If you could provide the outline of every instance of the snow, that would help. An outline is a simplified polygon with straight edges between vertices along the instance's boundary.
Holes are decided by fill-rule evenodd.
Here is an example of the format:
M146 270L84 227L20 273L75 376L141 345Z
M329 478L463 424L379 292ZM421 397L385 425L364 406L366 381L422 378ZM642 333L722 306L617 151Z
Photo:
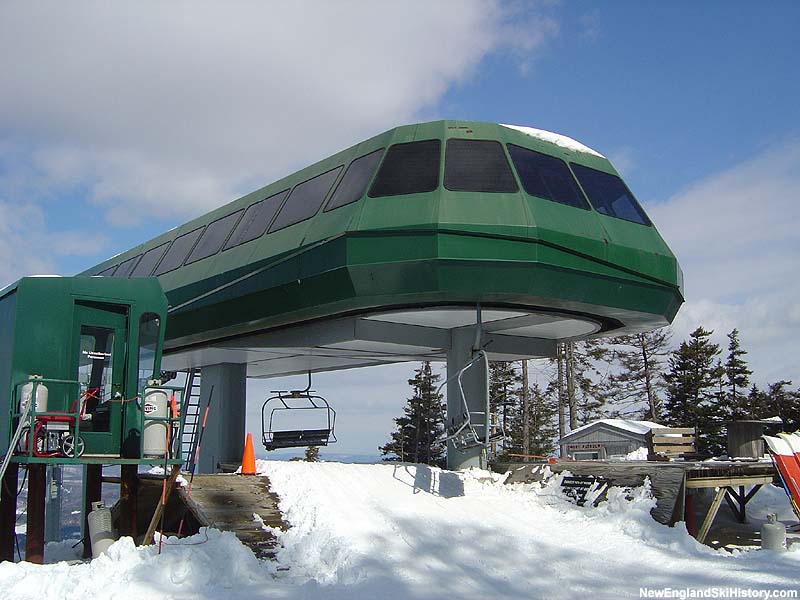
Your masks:
M352 464L257 461L258 472L268 475L290 529L276 532L282 544L275 562L259 560L231 534L211 529L184 540L165 538L160 556L156 546L136 548L130 538L120 539L106 555L88 563L42 565L0 563L0 600L169 598L238 600L243 598L416 600L453 597L458 599L605 598L639 597L639 587L670 587L796 588L800 547L781 554L755 550L731 553L697 544L681 527L669 528L656 523L648 514L654 502L647 485L632 491L612 487L597 508L575 506L561 495L558 476L551 477L546 484L504 484L505 476L476 470L457 473L411 464L356 465ZM752 503L754 517L781 503L775 491Z
M647 421L620 419L600 419L586 424L567 433L564 437L565 439L575 434L583 431L599 423L640 435L648 433L652 429L657 429L664 428L664 426L654 422Z
M622 460L629 461L646 461L648 458L648 449L645 447L640 447L635 450L627 454Z
M505 124L501 124L502 126L519 131L525 134L556 145L571 151L591 154L602 158L606 158L602 154L570 137L560 134L530 127Z

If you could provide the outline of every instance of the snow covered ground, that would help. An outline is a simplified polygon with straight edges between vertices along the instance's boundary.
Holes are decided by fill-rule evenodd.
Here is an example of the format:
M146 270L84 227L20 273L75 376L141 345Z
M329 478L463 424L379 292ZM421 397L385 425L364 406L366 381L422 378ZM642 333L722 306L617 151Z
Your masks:
M640 588L682 588L797 589L800 548L781 554L753 550L733 554L699 545L679 527L671 529L658 524L647 514L653 502L646 489L638 489L629 501L623 490L613 489L598 508L580 508L564 500L554 482L547 486L504 485L499 476L484 472L453 473L421 466L258 461L259 471L269 476L291 528L280 535L283 545L276 562L261 562L231 534L212 530L184 540L167 539L159 557L155 547L135 548L130 539L121 539L107 555L90 563L37 565L0 563L0 599L99 599L134 598L241 599L248 598L323 599L457 599L614 598L639 597ZM751 515L782 505L780 490L764 490ZM64 544L47 548L50 557L65 557Z

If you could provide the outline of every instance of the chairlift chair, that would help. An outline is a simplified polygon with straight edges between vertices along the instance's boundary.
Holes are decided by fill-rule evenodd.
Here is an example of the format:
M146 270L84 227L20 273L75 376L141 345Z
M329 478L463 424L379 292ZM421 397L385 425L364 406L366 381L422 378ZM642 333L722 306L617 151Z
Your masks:
M336 412L324 398L311 392L311 375L309 371L309 379L308 386L302 390L288 390L272 391L273 396L266 400L262 407L262 443L267 451L285 448L320 446L325 446L337 442L334 431ZM275 416L288 411L311 411L320 415L320 422L324 427L312 428L282 429L275 427Z

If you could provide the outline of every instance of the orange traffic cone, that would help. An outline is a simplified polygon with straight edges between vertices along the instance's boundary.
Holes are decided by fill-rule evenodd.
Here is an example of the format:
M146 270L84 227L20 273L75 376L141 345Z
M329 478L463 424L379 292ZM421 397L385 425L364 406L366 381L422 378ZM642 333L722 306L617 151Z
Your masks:
M251 433L247 433L244 451L242 460L241 473L243 475L256 475L256 471L254 451L252 437Z

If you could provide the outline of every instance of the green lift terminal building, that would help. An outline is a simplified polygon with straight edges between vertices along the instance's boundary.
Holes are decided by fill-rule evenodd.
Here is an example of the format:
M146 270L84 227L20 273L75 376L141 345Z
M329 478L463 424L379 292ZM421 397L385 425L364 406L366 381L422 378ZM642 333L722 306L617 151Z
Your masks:
M99 352L115 366L105 380L108 407L90 397L91 428L86 424L83 455L60 458L86 462L94 455L113 454L114 461L144 461L142 411L126 400L141 394L144 379L162 370L201 372L201 397L214 389L216 412L206 431L198 469L213 473L221 463L239 461L244 438L245 380L417 360L447 361L447 463L452 469L484 465L489 438L488 361L554 356L557 342L640 332L670 324L683 301L682 274L676 259L621 177L604 156L570 138L531 128L464 121L437 121L394 128L339 152L111 258L73 278L53 283L52 299L68 294L70 302L50 302L35 279L27 278L3 292L0 308L0 409L10 416L0 427L0 440L11 439L14 418L19 418L19 386L34 376L75 381L85 377L79 352ZM141 318L156 315L164 346L152 352L153 368L142 368ZM53 383L47 410L74 411L71 401L86 390L64 391ZM138 345L137 355L117 347L124 334L130 349ZM91 327L114 333L91 339ZM27 451L27 462L45 459ZM26 335L40 318L38 333Z

